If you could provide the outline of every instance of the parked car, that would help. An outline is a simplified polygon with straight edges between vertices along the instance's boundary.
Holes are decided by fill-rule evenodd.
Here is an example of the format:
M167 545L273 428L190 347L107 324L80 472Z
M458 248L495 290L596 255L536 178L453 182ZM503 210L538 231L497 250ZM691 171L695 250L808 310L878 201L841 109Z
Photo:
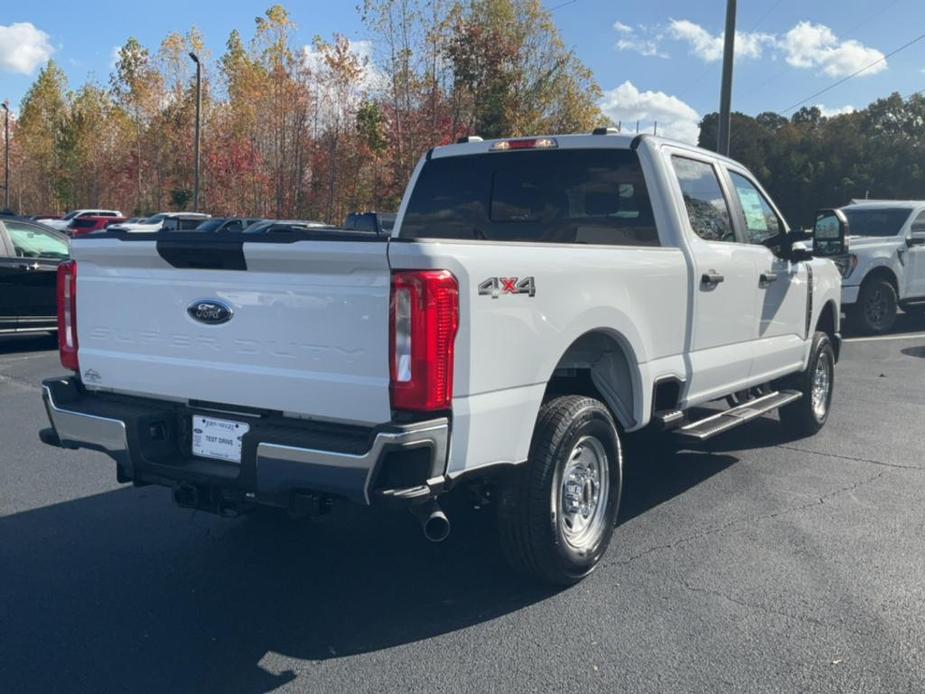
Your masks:
M61 361L74 375L44 381L44 397L52 426L40 435L47 444L106 451L115 460L118 481L170 486L179 505L228 514L266 505L288 508L294 515L320 513L338 500L406 507L417 516L428 539L443 540L451 529L437 499L461 484L496 502L502 547L512 565L551 583L574 584L596 567L611 540L622 490L622 434L649 426L686 440L703 441L777 409L788 439L817 432L828 420L839 348L840 278L834 263L795 245L782 216L750 172L731 159L688 145L647 135L632 137L601 130L600 134L476 141L431 149L415 171L391 238L340 229L290 228L288 244L278 234L218 235L206 249L160 233L155 244L101 243L92 236L74 241L74 263L62 267L61 280L73 297L61 307L64 328L77 331L74 345L61 344ZM835 210L818 216L813 239L816 252L843 253L845 224ZM705 417L697 406L729 397L738 404Z
M27 333L57 330L56 291L56 274L58 265L69 257L69 238L64 234L25 218L0 216L0 334Z
M344 223L343 228L351 230L368 231L372 231L378 234L387 235L391 233L396 219L396 213L374 212L355 212L347 215Z
M881 334L889 331L895 323L898 307L911 314L925 315L925 201L858 200L840 209L847 218L849 229L849 253L836 260L843 278L842 301L849 323L858 330L870 334Z
M70 222L74 219L86 216L124 218L123 214L119 210L97 209L80 209L71 211L60 218L48 217L35 220L59 231L64 231Z
M240 232L252 225L263 220L259 218L219 217L214 217L202 222L195 228L196 231L215 232L215 233L228 232Z
M244 233L249 234L253 234L284 231L294 231L319 228L334 228L322 222L309 220L281 220L265 219L254 223L244 229Z
M73 218L64 230L65 233L72 237L78 236L102 230L114 224L117 224L128 221L125 218L115 217L93 216L88 215Z
M157 232L163 228L175 230L186 228L192 229L204 220L209 219L211 215L200 213L170 212L156 214L135 223L123 223L111 226L110 231L147 232Z

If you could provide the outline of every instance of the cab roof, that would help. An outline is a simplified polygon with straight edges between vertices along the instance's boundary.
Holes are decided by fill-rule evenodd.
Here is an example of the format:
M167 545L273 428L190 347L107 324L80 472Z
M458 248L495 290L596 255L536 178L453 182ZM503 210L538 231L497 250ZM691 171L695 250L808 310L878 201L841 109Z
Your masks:
M428 158L438 158L476 154L491 152L493 146L503 141L539 140L550 139L555 140L557 146L553 149L579 149L602 148L627 149L637 146L642 141L657 147L664 144L702 153L720 161L738 165L738 162L712 151L674 139L649 134L621 133L610 132L599 134L582 133L578 134L536 135L482 140L478 139L435 147L429 154Z

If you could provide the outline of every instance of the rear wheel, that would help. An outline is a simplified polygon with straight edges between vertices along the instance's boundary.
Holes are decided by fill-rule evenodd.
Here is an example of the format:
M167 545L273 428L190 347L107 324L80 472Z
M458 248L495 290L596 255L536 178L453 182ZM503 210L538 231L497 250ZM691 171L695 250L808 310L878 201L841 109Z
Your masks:
M799 400L780 409L779 416L784 427L802 436L807 436L817 433L827 421L834 387L834 351L828 335L823 332L815 332L809 363L806 370L798 374L785 385L801 392L802 396Z
M865 281L860 288L857 302L853 309L851 316L855 324L866 333L873 334L881 334L891 330L896 320L898 302L896 292L893 286L888 280L880 278L872 278Z
M599 562L610 542L617 516L622 485L622 451L616 427L608 409L600 401L587 397L570 395L554 399L542 407L537 421L529 459L502 487L498 506L499 526L502 548L509 563L516 569L530 574L544 581L561 585L573 584L589 574Z

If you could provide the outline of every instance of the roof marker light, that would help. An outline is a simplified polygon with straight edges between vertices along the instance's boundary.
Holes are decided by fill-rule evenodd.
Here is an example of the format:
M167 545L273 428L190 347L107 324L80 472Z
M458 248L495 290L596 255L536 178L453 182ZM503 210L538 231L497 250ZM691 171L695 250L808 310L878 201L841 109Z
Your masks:
M491 151L503 151L532 149L553 149L558 147L557 141L553 138L543 137L545 138L515 139L498 141L491 146Z

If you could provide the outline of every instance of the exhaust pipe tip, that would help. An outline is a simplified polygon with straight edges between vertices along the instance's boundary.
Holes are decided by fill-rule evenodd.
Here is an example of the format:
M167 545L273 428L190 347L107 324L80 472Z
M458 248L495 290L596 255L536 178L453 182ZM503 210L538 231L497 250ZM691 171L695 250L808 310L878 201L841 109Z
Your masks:
M425 536L429 541L437 543L446 540L450 533L451 527L448 519L443 511L438 509L428 516L422 524L422 528Z
M423 533L426 539L435 543L445 541L450 534L451 526L447 517L434 500L423 504L410 507L412 512L416 516L421 525Z

